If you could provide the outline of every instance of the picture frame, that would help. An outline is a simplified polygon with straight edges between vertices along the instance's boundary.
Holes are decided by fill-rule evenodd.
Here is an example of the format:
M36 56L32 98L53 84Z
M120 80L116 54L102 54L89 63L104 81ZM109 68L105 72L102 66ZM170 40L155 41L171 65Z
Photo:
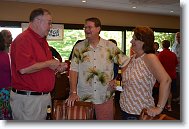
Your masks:
M52 24L52 28L51 28L47 37L47 40L63 40L64 32L64 25L62 24ZM29 24L30 23L22 23L21 22L22 32L26 30L28 28Z

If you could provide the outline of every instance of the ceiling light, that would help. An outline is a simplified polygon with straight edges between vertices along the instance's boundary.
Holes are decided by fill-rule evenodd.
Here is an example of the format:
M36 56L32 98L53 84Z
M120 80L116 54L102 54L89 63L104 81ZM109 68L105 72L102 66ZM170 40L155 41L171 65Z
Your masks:
M173 13L175 11L171 10L170 13Z
M87 2L85 1L87 0L82 0L83 3Z

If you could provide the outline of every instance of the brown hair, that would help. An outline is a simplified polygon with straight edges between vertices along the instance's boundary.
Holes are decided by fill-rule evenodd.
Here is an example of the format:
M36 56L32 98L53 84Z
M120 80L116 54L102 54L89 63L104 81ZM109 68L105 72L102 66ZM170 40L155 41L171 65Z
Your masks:
M5 47L4 38L2 34L2 32L0 32L0 51L6 50L5 49Z
M101 30L101 23L100 19L99 19L95 17L90 17L92 18L88 18L84 21L86 22L89 21L94 22L95 26L96 27L100 27L100 32Z
M136 27L134 30L134 34L137 40L139 40L143 42L144 42L143 48L144 52L148 54L149 53L155 53L153 46L154 42L154 33L152 29L148 27Z
M167 48L167 50L170 46L170 41L168 40L163 40L162 43L163 48Z

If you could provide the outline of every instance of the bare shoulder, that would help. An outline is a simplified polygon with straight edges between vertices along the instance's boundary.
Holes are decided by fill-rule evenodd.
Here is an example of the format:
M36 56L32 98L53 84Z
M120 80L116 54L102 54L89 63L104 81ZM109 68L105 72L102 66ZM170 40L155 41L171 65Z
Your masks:
M159 62L158 57L154 54L147 54L144 56L144 60L146 64L153 64Z
M147 54L143 57L149 59L157 58L158 57L154 54L149 53L151 54Z

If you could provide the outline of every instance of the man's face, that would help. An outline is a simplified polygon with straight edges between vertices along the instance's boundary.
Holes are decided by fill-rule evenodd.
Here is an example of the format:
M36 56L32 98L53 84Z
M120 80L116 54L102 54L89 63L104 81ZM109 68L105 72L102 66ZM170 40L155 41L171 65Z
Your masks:
M176 35L176 39L179 44L180 44L180 33L177 33Z
M95 27L95 23L91 21L87 21L84 26L84 30L86 38L92 38L96 36L99 36L100 28L101 27Z
M39 20L38 23L40 34L42 37L46 37L48 34L52 26L52 19L51 15L49 15L46 11L43 16L39 16L37 19Z

